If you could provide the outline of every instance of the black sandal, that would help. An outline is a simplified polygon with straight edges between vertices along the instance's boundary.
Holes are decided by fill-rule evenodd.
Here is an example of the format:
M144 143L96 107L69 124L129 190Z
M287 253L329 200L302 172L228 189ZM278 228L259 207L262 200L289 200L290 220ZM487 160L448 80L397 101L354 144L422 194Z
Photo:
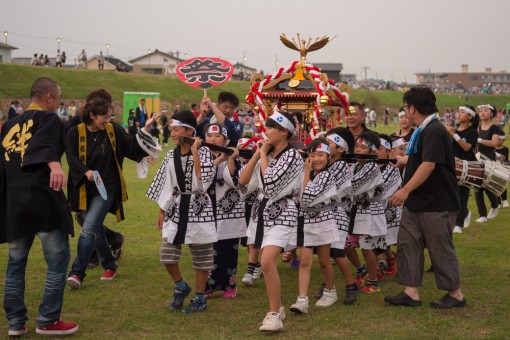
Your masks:
M444 295L440 300L432 301L431 303L431 307L439 309L450 309L465 306L467 302L465 298L462 299L464 300L459 300L455 298L448 294Z

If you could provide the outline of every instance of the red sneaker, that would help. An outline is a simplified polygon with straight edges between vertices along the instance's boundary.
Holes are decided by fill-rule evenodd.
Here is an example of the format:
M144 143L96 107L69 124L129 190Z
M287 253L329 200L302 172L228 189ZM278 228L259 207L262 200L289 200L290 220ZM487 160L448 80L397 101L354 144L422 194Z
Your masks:
M377 281L383 281L384 279L384 275L383 271L382 271L379 269L377 269Z
M17 337L25 335L28 333L28 330L25 324L24 326L17 328L12 328L10 327L8 331L8 336L13 337Z
M70 275L67 280L67 284L73 289L78 289L81 287L83 280L77 275Z
M393 276L396 275L397 271L396 257L392 258L388 258L387 261L387 267L384 273L389 276Z
M355 279L354 281L356 284L358 288L360 288L364 286L365 282L365 277L368 275L364 275L358 274Z
M101 279L101 280L105 280L112 281L116 276L116 270L114 269L108 269L102 274Z
M233 298L237 296L237 288L235 288L231 289L225 290L221 297L221 298L226 299L228 299Z
M49 325L44 327L37 327L36 329L36 333L44 335L67 335L75 333L78 329L78 327L77 323L71 322L66 322L62 320L58 319L60 320L56 321L53 325Z

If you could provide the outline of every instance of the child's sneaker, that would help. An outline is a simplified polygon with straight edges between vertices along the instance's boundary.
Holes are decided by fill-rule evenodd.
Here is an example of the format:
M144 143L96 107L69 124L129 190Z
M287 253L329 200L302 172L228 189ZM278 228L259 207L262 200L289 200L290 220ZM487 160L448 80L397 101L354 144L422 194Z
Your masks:
M70 275L67 280L67 284L73 289L78 289L81 287L83 280L77 275Z
M245 273L242 279L242 283L248 286L253 286L254 280L254 275L253 275L249 273Z
M307 296L304 298L298 297L296 302L292 305L290 306L290 310L295 313L298 314L308 313L309 301L308 297Z
M101 280L105 280L110 281L114 280L117 274L115 269L108 269L102 274L101 279Z
M506 200L502 201L502 204L501 204L503 208L508 208L510 205L508 201Z
M377 269L377 281L381 281L384 280L384 274L382 270L381 269Z
M191 299L191 300L188 306L182 309L181 312L184 313L194 313L203 311L207 309L207 303L205 299L202 300L200 297L196 296Z
M233 298L237 296L237 288L235 287L232 289L228 289L224 291L221 297L221 298L226 299L228 299Z
M285 311L285 309L282 305L279 310L280 318L281 321L285 321L284 320L286 316Z
M262 322L262 324L259 328L260 331L269 332L277 332L283 329L283 325L280 313L269 312L266 316Z
M320 289L315 293L314 294L314 298L318 300L319 299L323 296L324 289L326 284L322 283Z
M472 215L471 211L468 211L468 213L464 220L463 226L464 228L468 228L470 225L470 223Z
M365 278L367 275L368 274L367 269L365 265L362 266L362 267L357 270L357 275L355 279L355 282L358 287L359 288L363 287L363 286L365 282Z
M204 296L207 298L211 298L213 295L215 291L211 288L210 288L206 290L205 289Z
M317 301L315 305L318 307L328 307L332 305L338 300L336 288L329 289L325 288L324 289L323 296Z
M389 276L393 276L396 275L397 271L396 257L392 257L394 258L388 258L387 261L387 267L384 273Z
M487 219L495 219L493 218L497 217L498 212L498 208L491 208L487 216Z
M78 329L78 325L76 323L72 322L66 322L62 320L58 320L52 325L47 326L43 327L37 327L36 329L36 333L44 335L67 335L75 333Z
M262 277L263 277L262 269L261 268L260 263L255 269L254 274L253 272L253 277L254 279L258 279Z
M346 291L343 303L347 305L353 304L357 299L358 293L358 288L356 284L354 282L353 284L346 286Z
M361 292L368 294L379 292L381 290L380 285L379 285L377 280L373 281L374 280L367 280L364 287L361 290Z
M169 306L170 310L175 310L180 309L183 305L185 298L189 295L191 291L191 287L186 283L185 282L186 286L185 289L182 291L177 288L178 287L174 288L174 292Z
M25 335L28 333L28 329L27 329L26 325L24 325L20 327L9 327L8 332L8 336L13 337L17 337Z

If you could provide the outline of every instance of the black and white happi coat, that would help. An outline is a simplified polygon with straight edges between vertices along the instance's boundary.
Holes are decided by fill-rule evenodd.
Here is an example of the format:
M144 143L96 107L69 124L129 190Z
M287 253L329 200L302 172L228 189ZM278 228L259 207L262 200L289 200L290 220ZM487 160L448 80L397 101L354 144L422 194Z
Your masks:
M349 233L359 235L378 236L382 236L386 235L386 223L383 204L380 200L383 188L382 187L383 182L381 173L376 163L369 161L364 164L356 164L351 182L351 202L346 208L346 212L350 220L349 227Z
M331 242L331 248L344 249L349 227L349 219L345 211L346 206L350 200L351 188L352 170L347 162L338 160L329 165L328 169L333 176L335 182L337 194L335 200L337 204L335 208L334 213L339 232L340 240L337 242Z
M387 235L385 239L387 245L392 245L397 243L397 238L400 221L400 208L392 205L389 200L400 187L402 183L402 178L399 169L393 167L389 165L387 165L381 168L382 175L384 183L384 193L381 198L385 203L385 215L387 227Z
M217 165L217 171L215 184L216 206L216 224L218 240L222 240L245 237L246 235L247 227L244 212L244 201L242 198L237 185L237 178L233 178L229 170L227 160ZM233 176L238 177L238 169L236 169L237 174Z
M213 243L218 240L215 223L215 219L212 201L206 191L213 182L216 171L210 150L202 146L198 151L200 159L201 175L201 181L197 178L195 173L192 154L181 156L179 147L168 152L159 169L147 193L147 197L156 202L165 213L162 234L163 238L174 244L202 244ZM176 165L181 164L181 172ZM184 176L178 176L183 172Z
M246 196L258 189L259 193L253 207L247 234L247 244L254 244L256 249L261 249L268 245L278 246L284 248L289 242L293 228L297 226L298 209L294 199L299 195L303 179L303 158L296 150L288 146L274 158L268 155L269 166L264 174L261 174L260 161L256 164L253 175L247 185L241 187L241 192Z
M334 214L335 200L337 193L336 187L333 175L326 169L325 169L312 178L303 189L301 197L298 220L298 226L294 229L289 244L301 247L318 246L340 241L340 236Z

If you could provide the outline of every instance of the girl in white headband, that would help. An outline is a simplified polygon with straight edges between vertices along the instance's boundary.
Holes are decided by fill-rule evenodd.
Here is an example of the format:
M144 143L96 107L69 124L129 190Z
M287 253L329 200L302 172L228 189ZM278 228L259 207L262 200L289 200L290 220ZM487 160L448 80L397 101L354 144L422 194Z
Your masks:
M293 229L297 227L297 216L298 212L294 198L301 190L303 171L303 158L297 151L289 146L289 141L292 137L295 128L292 117L286 113L275 112L268 120L266 124L266 131L267 141L259 142L259 147L251 159L241 172L239 181L242 193L246 195L259 188L259 193L253 211L247 234L248 239L247 244L253 244L258 249L263 249L261 261L269 302L269 311L263 321L259 330L273 332L283 330L284 309L281 303L281 284L277 268L278 260L280 253L289 242Z
M399 131L396 132L390 135L390 137L394 137L394 136L403 138L407 141L409 141L414 131L408 119L405 115L404 107L401 107L398 114L398 122L400 127Z
M399 226L400 224L400 209L388 202L390 197L400 188L402 181L400 174L399 169L387 164L379 164L379 166L384 184L380 188L382 189L379 203L384 206L384 214L385 218L383 223L382 219L374 219L373 223L380 223L379 229L383 230L386 224L386 234L385 236L386 248L376 248L375 251L378 258L379 267L378 272L378 280L382 279L384 275L392 276L396 274L396 255L391 249L391 245L396 245ZM388 159L392 150L391 138L387 135L379 134L381 145L378 151L378 159Z
M478 150L482 156L483 155L491 160L495 161L496 157L495 152L495 148L499 141L499 134L500 128L496 125L492 123L492 118L494 118L496 114L496 108L492 105L486 104L478 106L480 118L480 125L478 129ZM498 208L499 204L497 196L488 191L486 193L489 199L491 206L491 208L488 214L484 199L484 188L477 188L475 191L475 199L477 204L478 212L480 217L475 222L483 223L490 219L495 218L498 213Z
M237 294L237 287L236 276L238 264L238 247L241 237L245 236L247 227L244 215L244 205L237 187L237 182L242 163L238 160L239 153L236 148L228 148L233 150L233 154L229 156L218 151L211 150L217 170L215 180L208 190L208 194L215 204L216 229L218 236L218 240L213 246L215 252L214 261L214 268L211 272L205 294L208 298L218 291L222 291L222 299L234 298ZM229 144L227 129L222 125L215 123L207 125L204 130L206 142L218 146L225 147Z
M308 146L308 157L305 161L304 170L303 190L297 228L293 230L290 244L298 247L300 251L299 286L299 294L296 302L289 309L297 314L308 313L308 292L311 268L313 261L313 247L316 247L320 265L325 281L325 288L322 296L315 304L319 307L328 307L337 301L337 294L333 278L333 269L330 259L330 251L331 243L340 241L340 236L334 214L334 204L337 193L333 175L328 170L330 155L330 145L323 138L316 138Z
M452 144L455 157L462 160L472 161L476 161L475 151L477 146L478 134L479 117L476 113L475 108L467 104L458 108L458 117L459 125L456 130L449 126L445 127L453 138ZM460 210L458 214L453 232L456 233L462 233L462 228L469 226L471 215L467 207L470 191L470 187L468 186L459 185L460 206Z
M510 164L508 160L509 158L509 151L508 147L504 146L503 144L506 138L505 133L502 129L499 134L499 141L498 145L495 150L497 159L503 164L508 166ZM505 190L499 198L502 207L505 208L509 207L510 205L507 199L507 191L505 188Z
M377 278L377 260L374 251L375 248L380 248L385 247L384 239L385 233L377 228L380 224L373 222L372 214L374 209L382 209L382 217L376 214L378 219L384 218L384 211L379 202L371 202L378 188L383 182L381 173L376 163L372 161L360 160L355 166L352 181L352 188L351 192L352 202L349 215L350 215L349 235L346 244L346 254L357 269L357 274L356 283L363 293L374 293L380 291L380 287ZM376 155L378 149L380 145L380 140L378 136L371 132L366 132L359 135L356 141L355 150L355 154L372 155ZM361 248L363 256L366 262L366 267L362 263L359 258L356 250L357 246ZM373 207L373 203L379 203Z
M213 270L213 243L217 241L217 236L212 203L206 192L207 188L212 184L216 171L209 148L200 147L201 142L199 138L195 138L195 143L191 145L179 142L179 137L193 137L197 126L196 119L193 113L189 111L180 111L172 115L170 122L171 137L177 147L168 152L159 169L147 193L147 197L157 203L160 208L157 220L157 226L162 232L162 240L160 250L160 262L163 263L175 284L169 310L180 310L185 313L201 312L207 309L207 303L204 294L208 278L209 272ZM191 293L192 289L182 277L179 263L182 244L186 244L190 247L193 267L195 274L196 291L188 306L181 310L187 296Z
M345 212L346 201L351 191L351 178L352 176L349 164L342 160L344 155L354 151L354 137L348 128L340 127L327 131L326 139L330 146L330 153L331 157L328 169L333 175L337 192L335 199L337 205L335 208L335 217L339 234L340 234L340 240L331 244L330 256L334 261L341 271L345 281L345 295L343 301L344 304L351 304L356 301L358 292L358 287L354 282L354 278L352 274L350 265L345 256L345 243L347 236L349 224L349 220ZM323 295L326 287L325 273L322 272L323 279L321 287L314 295L316 299L320 299Z

